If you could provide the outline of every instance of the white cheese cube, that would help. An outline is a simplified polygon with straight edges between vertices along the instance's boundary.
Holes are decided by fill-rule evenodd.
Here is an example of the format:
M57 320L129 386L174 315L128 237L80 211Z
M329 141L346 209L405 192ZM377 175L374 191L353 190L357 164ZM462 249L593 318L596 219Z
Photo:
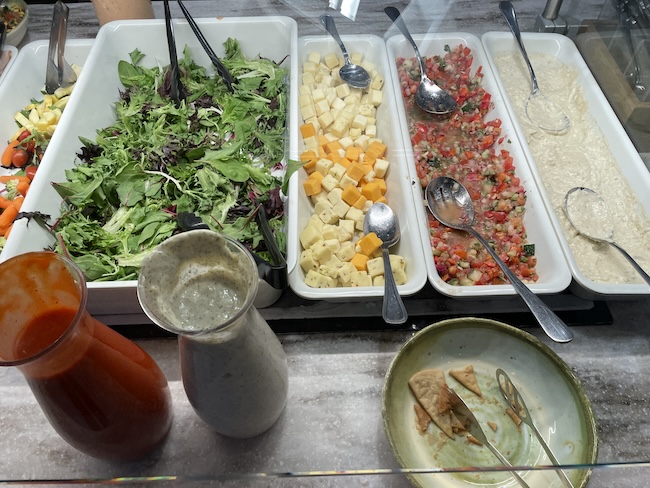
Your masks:
M348 83L345 83L338 85L335 87L337 96L341 99L345 99L349 94L350 96L350 89L349 85L346 84Z
M350 207L346 202L341 199L337 203L333 205L332 209L334 213L338 215L339 219L345 217Z
M352 229L353 231L351 234L346 228L339 225L338 225L336 226L337 232L337 239L342 243L348 242L352 239L354 231L354 221L350 221L353 225ZM339 224L340 224L341 220L339 220Z
M333 190L335 188L339 187L339 180L338 180L333 176L330 174L328 174L322 179L321 184L322 188L329 192Z
M355 228L355 224L354 220L345 218L347 219L342 219L338 221L338 226L343 229L352 236L353 235L354 235Z
M353 146L354 142L349 136L347 136L339 139L339 143L344 150L351 146Z
M359 52L354 52L350 54L349 58L351 63L361 65L363 61L363 54Z
M319 212L318 214L319 218L325 223L328 224L335 224L338 222L339 218L337 214L330 208L326 208Z
M366 271L356 271L351 273L350 280L350 285L354 287L359 287L372 286L372 279Z
M334 205L339 201L340 201L342 197L341 197L343 189L339 187L337 187L330 191L327 196L327 199Z
M336 163L329 169L328 174L334 177L338 182L344 176L346 172L346 168L342 165L338 163Z
M346 104L340 97L336 96L331 105L332 109L337 109L335 110L341 111L347 106Z
M324 241L325 243L330 249L334 254L335 253L340 250L341 245L340 241L336 238L331 238L333 239L327 239ZM334 259L340 263L340 260L335 256L337 255L333 254L330 260ZM336 229L337 226L332 226Z
M310 104L300 107L301 117L302 115L303 120L306 120L317 116L316 111L314 106L312 102Z
M391 254L390 257L391 268L394 270L399 269L405 270L406 268L406 263L404 257L400 255L395 254Z
M314 102L314 106L316 115L319 116L323 114L324 113L329 112L330 108L329 103L324 98L316 102Z
M324 239L320 239L309 247L312 252L315 260L322 263L330 259L332 252L330 248L326 245Z
M377 129L376 125L372 124L367 124L365 130L365 135L369 137L369 138L373 138L376 137L377 133ZM370 118L369 116L368 121Z
M352 273L357 271L355 267L352 263L348 262L344 262L338 269L338 280L343 284L347 284L350 282Z
M379 158L377 158L373 166L373 170L375 174L376 177L380 178L384 178L388 170L389 164L387 160Z
M351 127L349 130L348 134L351 139L356 140L362 133L362 129L357 127Z
M366 118L372 116L374 113L374 108L371 104L367 103L362 103L359 107L358 113ZM367 121L366 119L366 123L367 125Z
M312 204L315 205L320 201L328 198L328 192L322 190L319 193L310 197ZM320 223L320 219L318 219L319 221Z
M321 234L320 229L313 225L307 225L302 231L299 236L300 241L303 249L307 249L314 245L317 241L321 239Z
M337 55L333 53L329 53L324 57L323 61L326 67L330 69L330 70L340 65L341 64Z
M307 60L303 65L303 71L306 72L313 73L317 71L317 67L319 63L320 62L314 62L310 60Z
M314 72L308 72L304 71L302 77L302 84L304 85L308 85L316 83L316 78L315 80Z
M309 53L307 58L309 63L310 62L316 65L320 63L321 57L320 53L313 51Z
M339 226L330 224L323 224L321 231L321 236L323 240L327 243L328 240L334 239L338 239L338 230Z
M355 222L355 226L356 226L356 222L359 220L363 221L364 217L364 212L360 209L354 208L356 207L351 207L348 211L345 217L346 220L351 220Z
M333 122L329 128L329 132L340 138L347 132L349 127L349 123L346 119L341 117L339 112L339 114Z
M380 90L376 90L372 89L371 91L370 89L369 95L370 103L375 107L379 106L383 101L383 92Z
M311 249L306 249L301 252L299 263L302 269L306 273L310 270L317 270L319 265L315 258Z
M379 257L377 258L369 259L367 262L367 270L369 275L373 278L379 275L383 275L384 271L383 257Z
M341 179L339 182L339 186L343 189L347 188L349 186L357 186L357 181L356 181L348 175L346 173Z
M299 95L299 107L304 107L312 104L312 97L308 94L304 94L306 95Z
M329 126L333 124L334 120L334 115L330 112L332 111L327 111L318 116L317 119L320 125L323 130L327 129Z
M385 281L383 273L382 275L378 275L374 277L373 278L372 280L373 286L383 286L385 285Z
M307 225L311 225L315 226L318 230L321 233L324 226L323 222L320 220L316 214L312 214L309 219Z
M312 91L311 94L312 99L315 104L322 101L323 100L325 100L325 93L323 89L319 88Z
M310 98L311 96L311 89L309 85L301 84L299 88L299 95L308 95Z
M381 90L384 84L384 77L380 74L376 74L378 75L375 75L370 84L369 88L375 90Z
M317 161L315 166L315 170L318 171L325 176L329 173L329 171L333 165L334 163L330 160L326 158L322 158Z
M349 261L355 256L356 252L354 244L350 241L346 241L341 243L340 249L336 252L336 256L343 261Z
M404 269L398 268L397 269L393 269L393 274L395 281L397 285L402 285L407 283L408 279Z
M354 141L354 145L361 148L365 152L367 149L369 145L369 138L366 134L362 134Z
M305 284L313 288L332 288L336 287L336 280L330 277L324 275L318 272L310 269L305 278Z
M332 204L328 199L325 199L315 204L314 209L314 213L318 214L322 211L326 209L331 209L333 205Z

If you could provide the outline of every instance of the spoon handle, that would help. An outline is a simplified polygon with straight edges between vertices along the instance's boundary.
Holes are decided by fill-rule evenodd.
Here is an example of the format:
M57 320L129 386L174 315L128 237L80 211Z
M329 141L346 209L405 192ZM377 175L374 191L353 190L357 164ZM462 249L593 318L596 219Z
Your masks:
M382 247L382 254L384 266L384 277L385 281L384 292L384 297L382 309L382 316L385 322L389 324L400 324L405 323L408 317L406 309L397 288L394 278L391 265L389 252L386 247Z
M553 340L557 342L568 342L572 340L574 336L572 332L562 320L536 295L518 278L502 260L482 235L472 228L465 229L480 241L500 267L516 291L524 301L546 334Z
M534 95L539 89L537 80L522 40L520 31L514 7L510 1L504 0L499 3L499 7L516 41L525 61L530 74L532 87L531 90Z
M649 286L650 284L650 275L637 263L635 259L630 256L628 252L623 249L623 248L613 241L607 241L619 251L623 254L623 255L636 270L644 279Z
M338 44L341 50L346 64L349 62L349 56L346 49L344 44L341 39L339 35L333 18L329 15L324 14L319 17L320 21L326 30L334 39Z
M420 67L422 77L426 77L426 68L424 62L417 46L400 14L399 10L393 6L384 7L384 10L387 15L393 22L401 32L413 48Z

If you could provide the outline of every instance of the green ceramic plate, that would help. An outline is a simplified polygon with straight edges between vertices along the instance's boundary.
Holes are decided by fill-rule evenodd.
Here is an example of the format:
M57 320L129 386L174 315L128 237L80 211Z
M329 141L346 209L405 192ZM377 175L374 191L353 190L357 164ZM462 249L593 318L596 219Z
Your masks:
M505 411L506 405L496 383L496 368L502 368L516 385L528 407L532 419L560 462L564 464L593 464L597 458L597 430L591 406L578 380L564 361L548 347L527 332L496 321L474 318L461 318L438 322L418 332L403 346L389 367L383 390L383 415L385 431L398 461L403 468L453 468L496 466L502 467L487 447L470 444L462 435L450 440L433 424L423 435L417 431L414 410L415 399L407 383L412 374L425 368L439 368L444 371L447 382L466 402L474 413L490 441L516 466L551 465L533 432L522 423L519 430ZM414 474L409 477L415 486L443 488L460 487L519 487L512 475L505 471L483 472L469 471L457 473ZM559 488L563 486L554 470L520 471L520 475L532 488ZM449 369L463 368L469 364L473 366L483 397L479 397L462 386L448 374ZM567 475L576 488L586 487L591 470L568 470ZM496 432L488 426L487 421L496 424Z

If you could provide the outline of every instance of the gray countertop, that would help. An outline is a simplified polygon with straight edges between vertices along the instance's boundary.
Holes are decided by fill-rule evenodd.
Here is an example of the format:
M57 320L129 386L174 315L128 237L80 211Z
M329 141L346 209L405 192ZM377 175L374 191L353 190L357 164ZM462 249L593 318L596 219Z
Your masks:
M50 427L19 372L14 369L0 368L0 479L26 480L91 479L130 476L178 476L175 485L185 480L184 486L352 486L411 487L405 476L393 474L358 474L354 477L324 476L295 479L274 478L197 483L201 478L240 473L358 470L398 468L382 426L381 393L385 372L396 352L412 333L408 332L365 332L279 335L289 359L290 383L287 407L279 421L268 433L248 441L229 440L213 433L197 418L187 400L181 382L175 339L137 340L161 366L170 383L174 405L174 420L170 437L160 453L140 463L114 466L87 457L67 445ZM650 301L609 302L614 324L574 326L575 340L565 345L550 343L537 328L527 329L559 354L582 382L596 415L600 440L599 463L650 461L650 421L647 414L650 403ZM491 30L505 30L494 1L458 0L424 8L424 2L397 2L413 30L467 31L478 34ZM219 15L289 15L299 21L299 35L323 34L316 17L327 10L326 2L276 0L220 1L185 0L189 9L197 18ZM643 466L595 468L589 487L645 487L650 470ZM362 2L355 22L337 19L340 33L363 32L385 35L391 24L381 10L388 2ZM71 4L69 38L93 38L99 28L90 3ZM48 37L52 5L32 5L29 32L23 43ZM539 1L527 0L516 3L524 29L530 29L542 6ZM570 2L567 14L581 18L597 17L603 2ZM162 2L155 2L156 16L162 18ZM180 16L180 11L172 1L173 15Z

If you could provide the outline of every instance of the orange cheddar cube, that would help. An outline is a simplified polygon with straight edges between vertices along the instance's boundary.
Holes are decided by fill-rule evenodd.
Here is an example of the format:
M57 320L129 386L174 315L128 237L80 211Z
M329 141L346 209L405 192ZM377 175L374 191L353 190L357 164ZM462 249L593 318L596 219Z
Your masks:
M325 175L324 175L319 171L315 171L311 174L310 174L308 179L315 179L320 182L324 179Z
M384 178L375 178L374 181L376 181L379 185L382 195L386 195L385 194L387 190L387 186Z
M322 189L321 180L317 178L309 178L303 182L303 187L305 192L307 196L311 196L320 193L321 189Z
M312 150L307 150L300 154L300 161L305 162L309 161L313 159L317 159L317 154Z
M324 147L323 146L319 146L318 149L318 158L328 158L328 154L326 152Z
M313 159L304 163L303 167L306 172L310 175L314 173L315 171L317 159Z
M352 204L353 207L362 210L365 205L367 201L367 199L365 196L361 195L360 195L358 199Z
M356 187L351 185L346 187L343 191L341 195L342 200L346 202L349 205L353 205L361 196L361 191Z
M386 145L378 141L373 141L368 147L365 153L365 160L370 156L373 161L378 158L383 157L387 149Z
M316 131L314 125L310 123L306 123L300 126L300 131L303 138L305 138L312 137L316 135Z
M387 204L387 201L386 197L382 195L382 196L378 198L378 199L373 202L375 203L382 203Z
M330 154L334 152L338 152L338 150L342 148L341 144L337 141L332 141L325 145L326 153Z
M365 174L364 167L359 163L352 161L346 170L346 174L355 181L358 183Z
M376 250L381 247L382 242L379 238L374 232L370 232L360 239L357 243L360 249L362 254L369 256Z
M342 159L338 151L334 151L328 154L329 159L335 163L339 162Z
M352 258L350 261L358 271L366 271L367 269L367 263L369 259L367 255L356 253Z
M318 145L324 147L330 142L328 138L323 135L318 135L317 137Z
M368 164L365 163L365 159L364 162L362 165L364 171L364 175L367 175L373 169L372 165Z
M351 161L344 157L343 157L338 161L337 162L342 165L347 169L347 168L351 163Z
M380 185L377 181L374 180L361 186L361 191L362 195L366 197L369 200L376 202L382 195Z
M358 161L362 153L362 148L355 146L349 146L346 150L346 152L345 157L351 161L353 162Z

